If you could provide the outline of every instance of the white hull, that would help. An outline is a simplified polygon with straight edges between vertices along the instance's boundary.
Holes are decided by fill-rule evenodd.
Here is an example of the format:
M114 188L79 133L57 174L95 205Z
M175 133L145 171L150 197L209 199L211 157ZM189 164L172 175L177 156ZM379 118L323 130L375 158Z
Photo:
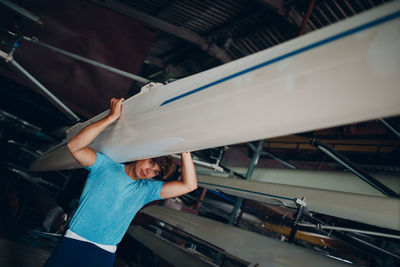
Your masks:
M233 195L268 203L272 200L277 200L288 206L295 207L292 200L296 198L300 199L306 197L307 208L311 211L334 216L394 230L400 231L400 199L368 195L341 192L297 186L246 180L238 179L213 177L209 176L198 175L198 186L221 191Z
M149 206L142 210L142 212L160 220L213 245L225 250L226 252L251 263L251 266L280 266L347 266L342 262L317 253L314 251L260 235L258 234L189 213L185 213L164 207L156 206Z
M298 186L311 188L331 190L335 191L376 196L385 196L384 194L373 187L351 172L327 171L304 170L259 168L255 168L251 180L254 181L281 184ZM373 173L368 173L373 177L400 195L400 175ZM228 167L232 170L245 175L247 168L241 167Z
M273 137L396 115L400 115L400 2L396 1L272 48L215 68L139 94L125 101L123 105L123 113L118 122L110 126L92 142L91 147L97 151L103 152L116 161L123 162L193 150L198 150L213 147ZM53 170L79 168L63 144L55 150L46 154L32 165L32 170ZM76 127L71 130L68 138L89 123L106 115L107 111Z
M203 259L192 252L191 251L169 241L139 226L130 226L127 232L127 234L138 241L145 246L153 251L153 253L157 255L174 266L179 267L217 267L218 265L214 264Z

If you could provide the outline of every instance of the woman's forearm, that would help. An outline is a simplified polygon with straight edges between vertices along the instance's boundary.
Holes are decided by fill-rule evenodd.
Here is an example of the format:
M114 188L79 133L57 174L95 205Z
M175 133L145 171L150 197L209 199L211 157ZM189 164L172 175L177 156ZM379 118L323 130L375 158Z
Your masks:
M181 163L182 161L181 171L182 183L187 187L191 190L189 191L195 190L197 187L197 178L195 169L193 161L190 152L183 152L185 153L181 153Z
M181 153L181 181L174 181L166 182L163 186L160 195L163 199L175 197L183 195L197 189L197 178L194 165L192 159L190 152Z
M121 114L122 110L122 104L123 98L119 99L113 98L110 101L110 111L109 115L100 120L93 123L86 127L82 130L68 142L67 146L69 150L73 153L78 151L88 146L104 129L119 118Z
M113 122L113 120L109 118L109 116L106 117L98 121L91 124L83 129L69 141L67 145L69 150L72 152L75 152L89 145L105 128Z

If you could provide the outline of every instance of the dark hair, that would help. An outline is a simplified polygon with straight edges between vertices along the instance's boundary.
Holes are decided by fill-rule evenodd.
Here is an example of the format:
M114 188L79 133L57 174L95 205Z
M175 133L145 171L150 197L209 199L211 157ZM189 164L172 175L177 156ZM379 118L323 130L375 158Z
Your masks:
M157 177L161 178L162 179L166 179L170 177L174 173L176 169L176 165L170 156L161 156L163 157L159 157L153 158L153 161L159 165L161 170L161 172Z

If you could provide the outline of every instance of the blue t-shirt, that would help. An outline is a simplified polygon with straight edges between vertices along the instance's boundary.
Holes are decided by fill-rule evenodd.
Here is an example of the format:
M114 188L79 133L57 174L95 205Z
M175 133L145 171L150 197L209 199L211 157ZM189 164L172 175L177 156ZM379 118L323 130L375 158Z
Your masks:
M95 163L91 166L87 168L90 172L81 196L78 208L70 223L69 228L75 233L93 242L105 245L116 245L120 242L137 211L146 204L151 201L161 199L160 193L164 182L149 180L132 180L125 172L125 165L114 162L106 156L98 152Z

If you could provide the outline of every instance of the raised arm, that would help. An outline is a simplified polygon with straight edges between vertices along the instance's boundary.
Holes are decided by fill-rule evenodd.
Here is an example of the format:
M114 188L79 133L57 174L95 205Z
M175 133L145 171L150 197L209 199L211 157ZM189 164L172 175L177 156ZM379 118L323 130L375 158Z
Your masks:
M182 167L181 165L181 181L174 181L166 182L163 186L161 190L160 196L165 199L179 196L187 193L197 189L197 178L194 165L192 159L190 152L185 152L181 154Z
M93 123L89 125L83 129L75 136L68 142L67 146L72 155L79 164L85 167L93 165L96 160L96 153L90 148L88 146L106 127L115 121L119 118L121 114L122 104L123 98L119 99L113 98L110 101L110 111L109 115L100 120Z

